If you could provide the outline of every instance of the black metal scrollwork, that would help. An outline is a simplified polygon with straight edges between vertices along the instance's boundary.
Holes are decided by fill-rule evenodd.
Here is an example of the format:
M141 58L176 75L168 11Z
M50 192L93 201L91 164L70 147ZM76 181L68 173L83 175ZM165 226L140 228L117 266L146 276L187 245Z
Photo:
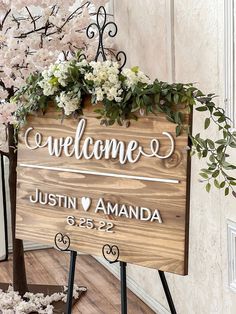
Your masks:
M96 54L95 59L97 62L100 56L105 62L107 58L104 47L103 41L105 30L109 37L115 37L117 33L118 29L116 24L113 22L107 22L107 14L105 8L102 6L100 6L97 12L96 18L96 22L91 23L87 28L86 33L88 38L91 39L98 35L98 45ZM126 63L127 58L125 52L121 51L119 51L115 56L116 60L120 63L120 70L123 68Z
M61 233L57 233L54 238L54 242L57 249L61 251L68 251L68 250L70 246L70 237L67 235L65 235Z
M110 263L112 264L113 263L117 262L119 258L119 254L120 255L118 246L114 245L105 244L102 249L102 253L104 258Z

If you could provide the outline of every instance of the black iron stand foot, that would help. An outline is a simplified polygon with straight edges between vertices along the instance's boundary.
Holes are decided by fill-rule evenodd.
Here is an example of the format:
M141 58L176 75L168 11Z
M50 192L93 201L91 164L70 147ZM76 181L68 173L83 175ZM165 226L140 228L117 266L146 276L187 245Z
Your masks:
M76 251L70 251L70 268L68 282L68 288L67 299L66 314L70 314L72 313L73 297L74 279L75 273L75 268L77 253Z
M171 313L172 314L177 314L173 300L169 289L167 281L165 275L163 271L158 270L158 271L162 284L165 294L167 300Z
M120 262L120 273L121 291L121 314L127 314L127 289L126 272L126 266L127 266L126 262Z

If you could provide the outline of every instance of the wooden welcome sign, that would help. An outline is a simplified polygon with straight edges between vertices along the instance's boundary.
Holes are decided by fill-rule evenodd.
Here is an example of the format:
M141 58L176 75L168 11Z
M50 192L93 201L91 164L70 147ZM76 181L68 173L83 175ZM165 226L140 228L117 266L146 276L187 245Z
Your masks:
M119 260L184 275L187 271L188 226L189 168L188 138L186 133L176 138L175 133L176 125L167 121L163 115L142 117L128 128L116 125L107 127L101 125L90 105L84 112L85 116L79 119L68 118L61 122L59 113L52 106L45 115L39 114L29 116L27 124L21 131L19 135L18 158L17 223L17 237L53 245L55 235L60 232L70 237L70 249L94 255L101 255L104 244L115 245L119 248Z

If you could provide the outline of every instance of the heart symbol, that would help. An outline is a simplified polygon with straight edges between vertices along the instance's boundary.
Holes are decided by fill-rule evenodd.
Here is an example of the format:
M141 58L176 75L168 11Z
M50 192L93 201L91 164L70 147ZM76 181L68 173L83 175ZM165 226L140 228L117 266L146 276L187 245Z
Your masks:
M91 199L88 197L82 197L81 202L84 210L87 211L89 208L91 204Z

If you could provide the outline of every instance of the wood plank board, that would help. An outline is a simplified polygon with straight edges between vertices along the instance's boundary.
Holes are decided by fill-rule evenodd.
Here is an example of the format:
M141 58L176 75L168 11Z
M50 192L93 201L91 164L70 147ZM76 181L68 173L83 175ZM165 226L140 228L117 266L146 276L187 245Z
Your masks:
M103 141L114 139L122 141L127 149L128 143L134 140L150 155L150 142L153 138L159 140L160 146L158 154L162 156L167 155L170 149L170 139L162 132L168 132L174 138L174 150L169 158L147 157L143 155L134 163L127 161L122 165L118 158L100 159L92 158L88 160L84 158L76 159L74 154L70 157L66 156L64 150L58 157L49 155L48 145L42 148L30 149L26 146L25 137L26 131L31 127L28 138L28 146L32 148L35 144L35 133L39 131L42 135L41 142L44 143L50 137L64 141L66 137L76 138L76 131L79 121L72 118L64 119L62 124L58 113L51 107L45 115L38 114L30 116L26 125L21 131L19 136L18 159L17 224L17 237L53 245L55 235L60 232L69 236L71 240L71 249L95 255L101 255L103 244L118 245L120 252L119 260L180 274L187 274L188 224L189 179L189 153L187 149L188 139L186 133L176 138L175 133L175 124L168 122L163 115L142 117L128 128L121 127L117 125L106 127L102 126L89 106L85 113L84 120L86 124L79 143L81 149L87 137L91 138L87 153L91 155L94 142L98 140ZM49 194L65 196L60 206L57 198L57 206L30 202L30 195L34 201L35 194L40 194L39 190L43 201ZM148 215L148 211L140 208L147 208L152 215L157 209L160 214L162 222L156 221L136 219L129 210L131 206L140 216L142 211ZM114 206L118 203L118 212L101 211L101 197L106 210L109 202ZM81 224L81 219L91 219L95 227L90 229ZM67 222L67 216L75 216L77 225L70 226ZM69 208L69 199L75 201L77 209ZM127 213L119 216L114 213L120 213L123 205L127 208ZM109 222L115 226L106 233ZM138 155L137 150L133 152L133 159ZM86 202L92 202L86 211ZM67 152L73 152L72 144ZM101 228L102 223L106 224L105 228Z

